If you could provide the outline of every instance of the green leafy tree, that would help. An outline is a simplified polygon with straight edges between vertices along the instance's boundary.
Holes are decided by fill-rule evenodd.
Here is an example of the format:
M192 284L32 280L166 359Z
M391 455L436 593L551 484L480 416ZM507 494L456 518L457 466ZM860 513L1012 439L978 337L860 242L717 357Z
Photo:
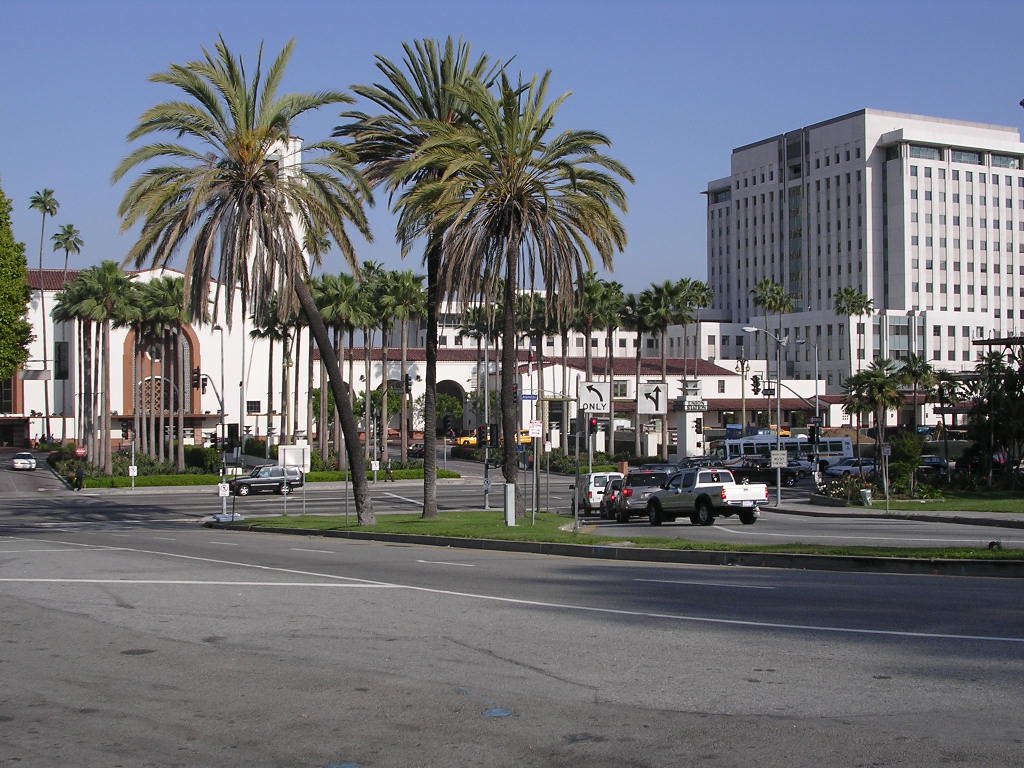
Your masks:
M15 240L11 223L12 204L0 188L0 379L8 379L24 366L28 358L28 347L33 338L31 326L27 318L29 294L24 244Z
M202 58L151 76L151 81L181 90L186 99L163 102L146 111L128 137L132 141L158 133L156 142L134 149L113 172L115 182L141 167L141 174L129 185L119 208L124 231L139 227L138 237L124 262L165 266L180 248L188 250L184 272L190 309L206 307L211 280L217 279L214 315L223 299L226 322L231 325L235 290L241 293L243 315L249 304L260 306L276 291L282 320L300 304L308 319L337 402L352 470L355 503L359 524L372 524L374 517L355 421L327 329L316 307L308 281L317 256L302 251L303 232L328 234L353 270L358 262L345 226L353 224L366 239L372 237L364 210L371 192L354 164L355 154L340 142L326 140L297 147L296 120L325 106L352 102L350 95L336 91L281 94L279 90L295 43L289 41L263 76L262 45L251 80L242 59L235 56L221 37L212 53L204 49Z

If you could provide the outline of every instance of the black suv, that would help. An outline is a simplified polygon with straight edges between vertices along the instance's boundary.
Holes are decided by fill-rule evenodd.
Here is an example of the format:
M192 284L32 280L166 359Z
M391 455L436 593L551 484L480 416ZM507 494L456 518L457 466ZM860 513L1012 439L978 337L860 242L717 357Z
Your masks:
M230 492L238 496L245 496L251 493L268 492L283 494L289 493L295 488L303 486L304 480L302 472L297 467L284 467L276 465L262 465L254 468L249 475L234 478L229 482Z
M619 522L628 522L630 515L645 516L648 497L662 486L674 472L659 470L640 469L629 471L623 480L621 492L617 496L614 508L614 517Z

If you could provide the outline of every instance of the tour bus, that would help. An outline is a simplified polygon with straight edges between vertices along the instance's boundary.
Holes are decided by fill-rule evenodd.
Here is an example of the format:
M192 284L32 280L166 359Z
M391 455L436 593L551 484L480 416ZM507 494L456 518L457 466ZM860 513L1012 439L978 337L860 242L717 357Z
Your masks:
M786 450L790 460L813 460L816 452L820 467L824 463L830 465L854 455L852 440L848 437L820 437L816 448L805 435L778 438L770 434L758 434L740 438L723 440L715 449L716 456L724 463L739 460L745 457L759 457L768 458L771 451L776 449L777 441L781 442L781 448Z

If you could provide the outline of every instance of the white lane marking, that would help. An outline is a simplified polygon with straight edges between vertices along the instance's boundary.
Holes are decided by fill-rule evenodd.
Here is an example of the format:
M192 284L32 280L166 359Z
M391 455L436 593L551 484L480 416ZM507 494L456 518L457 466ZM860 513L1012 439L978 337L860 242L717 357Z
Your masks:
M56 548L54 549L34 549L12 550L5 549L0 550L0 554L10 554L33 553L55 553L59 552L64 553L68 553L81 550L74 550L65 548L63 549Z
M208 540L207 543L224 546L239 546L239 543L215 541L213 540Z
M109 546L101 548L107 551L161 556L176 559L240 567L269 572L284 573L382 587L387 587L445 596L459 597L513 605L578 611L582 612L703 624L748 627L756 629L776 629L841 634L982 642L1003 642L1024 645L1024 637L937 633L782 623L639 611L521 599L400 584L249 563L135 548ZM100 549L91 545L68 542L69 545ZM49 543L61 543L47 540L27 539Z
M752 585L736 584L713 582L677 580L659 579L644 579L638 578L632 580L637 582L662 583L686 585L705 586L745 589L773 590L777 587L760 585Z
M2 583L90 584L149 585L217 586L285 587L322 587L345 588L370 588L389 589L395 587L385 584L357 584L329 582L272 582L181 580L133 579L80 579L58 578L0 578Z
M423 503L421 499L415 499L403 496L390 492L379 494L383 496L386 496L410 503L421 507Z
M476 567L475 564L441 561L434 561L424 560L420 559L415 561L423 564L433 564L453 566L464 567Z
M154 540L163 541L175 541L178 539L171 537L153 537Z
M336 552L332 550L313 549L297 548L288 548L292 551L302 552L317 553L336 554Z

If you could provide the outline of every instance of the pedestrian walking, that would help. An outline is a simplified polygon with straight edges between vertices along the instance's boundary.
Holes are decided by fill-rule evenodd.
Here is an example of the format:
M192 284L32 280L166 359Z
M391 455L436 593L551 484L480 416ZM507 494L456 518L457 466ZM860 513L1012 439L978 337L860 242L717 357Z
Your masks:
M81 490L84 486L84 480L85 474L83 465L80 462L75 471L75 476L74 489L77 491Z
M395 480L392 469L392 464L390 458L388 458L385 464L385 482L389 481L394 482Z

